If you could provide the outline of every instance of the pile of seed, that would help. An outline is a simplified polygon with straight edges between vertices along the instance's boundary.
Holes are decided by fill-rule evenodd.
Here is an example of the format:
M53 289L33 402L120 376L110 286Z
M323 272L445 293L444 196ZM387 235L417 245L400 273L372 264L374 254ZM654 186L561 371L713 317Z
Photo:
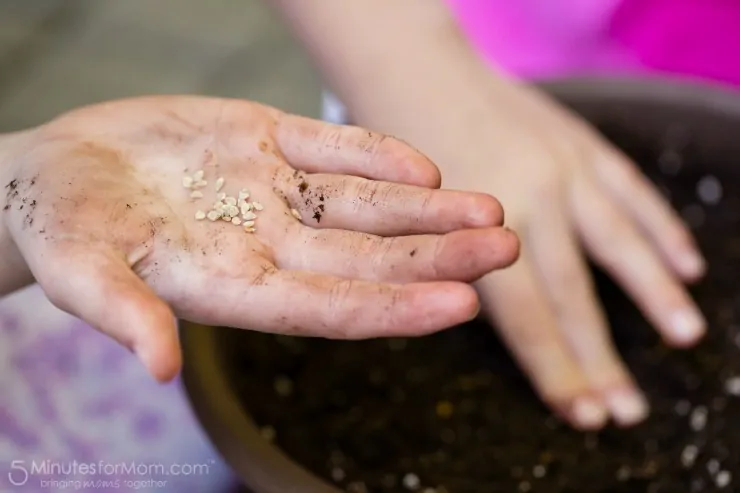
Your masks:
M200 209L195 212L195 219L199 221L207 219L212 222L219 221L228 222L236 226L242 226L247 233L256 233L257 212L263 211L264 207L259 201L250 201L251 196L248 189L240 189L234 197L222 191L226 182L223 177L218 177L215 182L216 200L208 211ZM182 186L190 191L190 198L197 201L205 198L203 191L208 185L204 170L200 169L190 175L186 174L182 179ZM291 214L298 220L303 219L297 209L291 209Z

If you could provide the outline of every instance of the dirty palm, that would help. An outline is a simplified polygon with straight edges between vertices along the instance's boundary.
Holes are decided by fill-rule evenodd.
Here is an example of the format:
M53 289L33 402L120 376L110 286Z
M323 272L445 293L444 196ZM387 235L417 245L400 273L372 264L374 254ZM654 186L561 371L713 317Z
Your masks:
M339 338L426 334L468 320L478 312L478 298L469 283L493 270L511 265L518 253L517 237L503 226L503 212L497 200L486 194L439 190L440 173L429 160L400 141L358 128L331 125L246 101L172 96L115 101L75 110L43 126L3 138L2 156L6 162L6 228L22 260L6 278L6 293L36 279L54 304L93 325L131 349L157 379L170 380L182 365L174 317L216 326L223 325L271 332Z

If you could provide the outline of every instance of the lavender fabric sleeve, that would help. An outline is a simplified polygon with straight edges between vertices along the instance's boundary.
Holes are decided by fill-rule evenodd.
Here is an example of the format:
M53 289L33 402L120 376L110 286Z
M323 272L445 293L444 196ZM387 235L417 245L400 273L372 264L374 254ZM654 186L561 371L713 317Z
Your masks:
M146 492L219 493L233 487L234 479L211 446L190 410L178 381L164 386L154 382L130 353L110 339L52 306L37 286L3 299L0 303L0 491L42 492L65 491L106 492Z

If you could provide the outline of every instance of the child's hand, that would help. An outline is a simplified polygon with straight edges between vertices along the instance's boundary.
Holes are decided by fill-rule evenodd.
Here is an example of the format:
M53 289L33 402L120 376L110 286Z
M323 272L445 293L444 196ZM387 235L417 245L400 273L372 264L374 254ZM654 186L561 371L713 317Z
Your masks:
M135 352L154 376L167 381L181 365L175 316L201 323L283 333L341 338L423 334L472 319L479 307L475 291L467 283L514 262L518 249L517 238L501 226L504 217L497 201L488 195L437 190L440 178L434 164L401 142L356 128L332 126L245 101L182 97L154 97L102 104L73 111L43 126L12 137L1 156L8 160L4 222L31 272L54 304L105 332ZM226 195L219 214L234 215L233 222L208 218L220 192Z
M489 134L490 138L468 143L459 138L446 144L449 149L461 149L450 169L437 139L426 147L419 139L414 142L440 163L446 185L495 193L507 210L507 224L520 235L522 246L521 258L511 269L485 277L478 284L482 303L502 329L502 334L543 398L578 427L599 428L610 415L621 425L635 424L646 416L647 404L612 345L607 324L590 280L584 253L588 254L623 286L671 345L691 345L705 333L704 320L681 283L701 276L705 265L686 227L635 165L574 116L531 90L515 87L499 102L488 126L478 120L475 135Z

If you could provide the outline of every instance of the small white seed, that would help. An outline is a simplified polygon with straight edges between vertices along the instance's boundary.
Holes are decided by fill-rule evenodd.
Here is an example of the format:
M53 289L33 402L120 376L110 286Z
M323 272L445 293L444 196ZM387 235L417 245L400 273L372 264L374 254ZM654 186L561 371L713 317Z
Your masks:
M235 206L237 203L236 199L233 197L227 197L223 200L225 204L231 206Z
M190 198L195 199L199 199L204 197L203 193L197 190L191 191Z
M730 483L732 478L731 477L731 472L723 470L717 473L715 477L715 483L719 488L723 488L727 487Z
M231 222L232 217L229 216L225 214L220 218L224 221L227 222Z
M255 202L252 202L252 206L255 210L260 211L262 211L264 207L263 206L260 202Z
M217 211L213 210L208 212L207 217L210 221L217 221L221 216L221 214Z
M725 392L730 395L736 396L740 396L740 377L736 376L728 379L725 383Z
M294 208L292 208L291 211L290 211L293 216L294 217L300 221L301 219L302 221L302 217L299 211Z
M231 219L231 223L235 225L240 225L242 221L239 217L234 217Z
M684 468L691 468L694 464L698 455L698 446L691 444L686 446L683 450L681 454L681 462Z
M257 230L253 227L245 227L244 230L248 233L253 233Z
M238 200L241 201L239 202L244 201L249 198L250 194L247 190L243 189L245 190L241 190L238 195Z
M195 214L195 219L198 220L202 220L206 218L206 214L204 211L200 210L198 210Z
M251 205L245 202L242 202L240 206L240 210L242 215L246 215L251 209Z
M209 183L205 180L202 180L195 182L193 185L194 188L204 188Z
M187 188L191 188L193 184L193 180L192 177L188 176L184 176L182 179L182 183L183 187Z
M245 221L244 224L245 228L249 228L254 227L255 223L255 221L253 220L248 220L250 221Z
M205 173L204 170L200 169L201 170L198 170L193 174L192 179L196 182L202 181L204 177Z
M247 212L246 214L243 214L243 218L246 222L247 221L253 220L257 218L257 216L255 213L251 212Z
M220 177L216 180L215 185L216 192L218 192L223 188L224 182L224 178L222 177Z
M418 476L412 473L409 473L404 476L402 480L403 485L406 489L411 490L415 490L419 488L420 484L420 480Z
M693 431L700 431L704 429L706 425L707 419L707 411L706 407L702 406L697 406L692 412L690 416L690 426Z
M234 217L238 215L240 211L239 210L235 205L226 205L224 208L226 214L230 216L230 217Z

